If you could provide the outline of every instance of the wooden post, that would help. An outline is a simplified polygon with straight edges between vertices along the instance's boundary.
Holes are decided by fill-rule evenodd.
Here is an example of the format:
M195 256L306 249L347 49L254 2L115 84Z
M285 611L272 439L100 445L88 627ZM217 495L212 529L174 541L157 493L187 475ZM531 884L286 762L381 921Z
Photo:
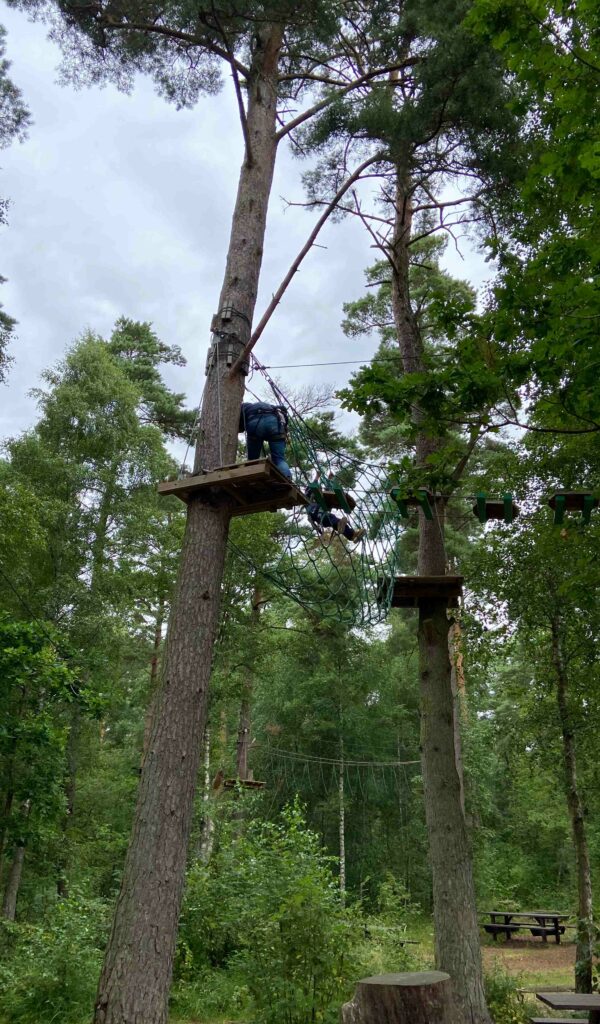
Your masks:
M453 1019L453 1002L450 976L443 972L432 971L384 974L359 980L354 999L341 1007L341 1024L429 1024L450 1024Z

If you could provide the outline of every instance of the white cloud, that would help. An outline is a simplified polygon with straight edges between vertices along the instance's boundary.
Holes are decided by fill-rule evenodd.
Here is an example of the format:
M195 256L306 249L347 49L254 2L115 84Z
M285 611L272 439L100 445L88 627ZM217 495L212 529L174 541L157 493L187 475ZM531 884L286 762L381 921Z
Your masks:
M196 405L201 392L210 319L218 301L242 151L235 101L229 81L218 97L203 98L193 110L177 111L154 94L150 81L140 79L132 96L120 94L113 87L78 91L56 85L59 50L47 40L44 26L11 9L3 12L12 77L22 90L34 118L29 140L4 152L0 193L10 198L9 227L3 230L2 272L9 280L2 290L3 305L19 322L8 386L0 391L0 436L13 435L33 422L36 410L27 390L38 383L41 370L61 358L67 346L88 327L106 336L119 315L151 321L163 341L180 344L189 366L168 369L169 384L188 395L190 405ZM376 339L347 340L340 329L342 303L361 294L364 267L373 257L370 241L356 221L327 225L317 247L308 256L256 349L261 361L274 364L369 358ZM302 199L300 177L304 166L282 148L275 173L257 315L262 311L310 229L314 216L299 208L286 208L280 197ZM351 366L282 370L277 375L294 387L313 382L346 383ZM463 276L479 277L481 264L469 254L467 261L451 268Z

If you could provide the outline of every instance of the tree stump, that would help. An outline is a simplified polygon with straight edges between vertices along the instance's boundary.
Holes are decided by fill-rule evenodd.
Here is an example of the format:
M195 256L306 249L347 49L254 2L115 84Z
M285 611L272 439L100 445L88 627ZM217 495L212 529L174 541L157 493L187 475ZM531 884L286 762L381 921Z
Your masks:
M393 973L365 978L359 981L353 1000L342 1006L341 1015L342 1024L451 1024L453 1017L452 990L450 976L444 972L432 971L427 972Z

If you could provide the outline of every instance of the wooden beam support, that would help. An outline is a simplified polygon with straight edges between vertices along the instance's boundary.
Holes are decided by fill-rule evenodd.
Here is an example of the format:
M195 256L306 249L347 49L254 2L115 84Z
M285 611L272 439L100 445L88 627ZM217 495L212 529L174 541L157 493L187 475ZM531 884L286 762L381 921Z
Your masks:
M307 504L307 499L300 489L279 471L269 459L262 459L217 469L210 472L158 484L158 493L165 496L174 495L186 503L196 498L214 505L227 505L232 516L246 515L262 511L272 511Z

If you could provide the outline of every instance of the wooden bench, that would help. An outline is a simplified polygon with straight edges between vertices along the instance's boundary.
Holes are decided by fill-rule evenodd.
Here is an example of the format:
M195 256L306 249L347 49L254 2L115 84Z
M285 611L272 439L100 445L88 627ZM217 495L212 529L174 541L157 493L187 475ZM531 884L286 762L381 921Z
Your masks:
M522 925L509 923L487 923L483 925L485 931L493 935L494 940L499 932L505 932L507 940L510 938L510 933L520 930L521 926Z
M530 1017L530 1024L582 1024L587 1018L544 1018Z
M545 939L546 935L551 935L556 936L557 930L555 927L551 927L538 925L532 925L528 928L533 936L541 936ZM564 934L566 926L562 925L558 927L558 934Z

